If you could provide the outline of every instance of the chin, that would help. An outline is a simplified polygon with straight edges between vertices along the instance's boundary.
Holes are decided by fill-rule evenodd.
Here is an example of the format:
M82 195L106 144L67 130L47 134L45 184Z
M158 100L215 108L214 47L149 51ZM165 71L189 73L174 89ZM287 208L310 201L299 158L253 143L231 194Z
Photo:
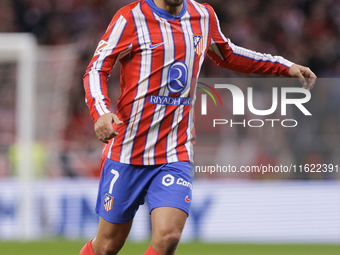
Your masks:
M165 3L170 6L178 6L182 4L184 0L164 0Z

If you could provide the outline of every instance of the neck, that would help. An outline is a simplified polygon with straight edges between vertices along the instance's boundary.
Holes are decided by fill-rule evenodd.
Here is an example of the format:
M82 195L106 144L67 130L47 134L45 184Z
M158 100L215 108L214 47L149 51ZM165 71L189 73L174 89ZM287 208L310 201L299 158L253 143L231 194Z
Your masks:
M170 4L168 3L173 2L175 3L179 1L175 0L153 0L153 1L157 7L167 11L172 15L175 17L179 15L183 7L183 1L182 3L178 5L174 4Z

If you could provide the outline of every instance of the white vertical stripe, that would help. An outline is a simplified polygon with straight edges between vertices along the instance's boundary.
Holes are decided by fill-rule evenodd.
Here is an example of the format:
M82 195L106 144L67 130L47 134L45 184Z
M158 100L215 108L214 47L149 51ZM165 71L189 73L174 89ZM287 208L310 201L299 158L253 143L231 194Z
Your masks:
M114 137L110 146L108 154L107 153L107 158L111 158L112 153L112 149L114 142L115 138Z
M93 64L91 69L89 73L89 87L90 93L92 97L95 101L95 108L100 116L104 114L109 112L103 100L105 98L101 90L101 83L100 78L99 71L102 67L103 63L107 56L111 54L114 49L118 44L121 36L127 23L127 22L123 16L120 16L117 20L113 29L109 37L107 42L108 46L104 48L100 53L97 60Z
M146 98L145 97L147 93L149 84L149 78L151 73L152 53L150 49L147 49L147 44L151 42L145 16L142 12L141 8L140 3L132 10L132 14L135 20L138 42L142 50L141 55L141 60L140 75L137 87L137 93L135 97L134 102L132 106L132 110L122 145L122 148L120 158L120 162L124 163L129 164L131 159L134 140L137 133L138 126L142 116L142 112Z
M167 88L167 78L169 66L174 62L174 45L172 33L171 26L167 20L160 17L154 14L156 19L159 23L160 28L163 40L164 40L164 61L162 73L161 87L159 93L160 96L168 96L169 92ZM162 105L156 104L155 111L151 125L147 135L145 150L143 157L143 164L155 164L155 159L154 161L155 153L155 147L158 137L160 129L160 125L165 115L166 109L166 105Z

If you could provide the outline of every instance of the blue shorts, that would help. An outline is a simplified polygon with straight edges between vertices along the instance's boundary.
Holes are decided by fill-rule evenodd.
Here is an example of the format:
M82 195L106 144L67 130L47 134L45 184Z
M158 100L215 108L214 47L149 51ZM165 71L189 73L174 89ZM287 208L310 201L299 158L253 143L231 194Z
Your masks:
M187 161L171 163L160 165L145 166L124 164L108 159L107 158L102 169L102 175L100 181L96 209L96 213L106 221L114 223L124 223L133 219L140 205L144 204L146 196L150 212L157 207L174 207L182 210L189 214L192 195L192 184L194 172L193 169L193 164Z

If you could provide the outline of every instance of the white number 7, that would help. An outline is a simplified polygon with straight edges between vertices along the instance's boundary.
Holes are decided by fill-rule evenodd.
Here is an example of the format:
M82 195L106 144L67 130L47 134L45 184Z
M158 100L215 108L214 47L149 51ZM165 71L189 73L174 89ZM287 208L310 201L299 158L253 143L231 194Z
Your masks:
M114 176L112 179L110 186L109 193L112 194L113 187L119 176L119 175L118 171L117 171L113 169L112 168L111 172Z

